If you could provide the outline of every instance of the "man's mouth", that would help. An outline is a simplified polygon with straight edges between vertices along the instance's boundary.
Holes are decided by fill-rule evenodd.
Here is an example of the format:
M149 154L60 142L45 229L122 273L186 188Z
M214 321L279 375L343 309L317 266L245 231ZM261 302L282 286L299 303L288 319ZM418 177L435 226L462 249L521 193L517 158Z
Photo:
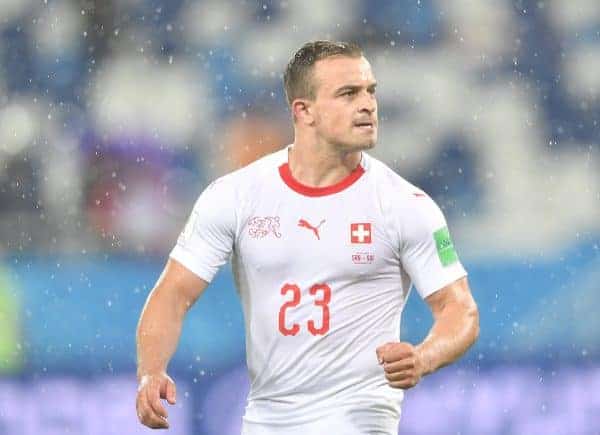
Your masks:
M354 125L355 126L362 129L368 130L372 130L374 127L374 122L370 121L362 121L358 122L355 122Z

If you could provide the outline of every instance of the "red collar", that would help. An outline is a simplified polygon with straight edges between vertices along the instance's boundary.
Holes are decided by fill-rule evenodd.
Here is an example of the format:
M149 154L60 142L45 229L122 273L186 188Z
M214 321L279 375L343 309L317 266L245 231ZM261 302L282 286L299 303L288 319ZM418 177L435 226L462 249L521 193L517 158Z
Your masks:
M292 175L288 164L287 162L279 166L279 172L282 179L288 187L300 194L313 197L324 196L340 192L353 184L365 173L365 169L360 164L347 176L342 180L330 186L316 187L306 186L295 179Z

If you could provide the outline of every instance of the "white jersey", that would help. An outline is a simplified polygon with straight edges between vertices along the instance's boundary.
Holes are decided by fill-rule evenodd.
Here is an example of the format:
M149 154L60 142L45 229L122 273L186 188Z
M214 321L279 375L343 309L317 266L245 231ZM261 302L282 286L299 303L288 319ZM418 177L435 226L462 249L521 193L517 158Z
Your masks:
M292 177L288 164L288 147L214 181L200 196L171 256L209 283L220 267L231 258L236 285L241 298L245 320L247 360L251 385L243 426L243 434L340 434L397 434L403 390L389 387L375 352L378 346L399 340L401 314L413 282L423 298L466 275L452 245L443 214L430 198L378 160L363 152L360 165L346 178L333 186L318 188L304 186Z

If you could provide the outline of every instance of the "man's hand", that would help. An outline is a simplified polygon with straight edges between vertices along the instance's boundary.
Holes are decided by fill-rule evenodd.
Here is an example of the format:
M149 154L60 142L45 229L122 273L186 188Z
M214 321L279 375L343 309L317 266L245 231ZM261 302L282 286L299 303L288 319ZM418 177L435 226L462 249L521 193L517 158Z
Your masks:
M160 399L166 399L170 405L176 404L176 389L174 381L165 372L153 375L143 375L140 380L136 402L136 408L138 417L141 423L151 428L169 428L169 424L167 420L168 414Z
M397 342L393 343L387 343L377 348L376 351L378 362L383 365L385 376L390 386L396 388L406 389L414 387L420 380L424 373L424 363L420 354L416 347L409 343L403 342Z

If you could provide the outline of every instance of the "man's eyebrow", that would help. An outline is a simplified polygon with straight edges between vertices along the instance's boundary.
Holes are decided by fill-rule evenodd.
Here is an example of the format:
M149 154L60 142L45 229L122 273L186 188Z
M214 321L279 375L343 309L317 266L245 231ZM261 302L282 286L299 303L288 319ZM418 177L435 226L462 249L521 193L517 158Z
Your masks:
M350 91L355 91L359 90L364 87L360 85L352 85L348 84L350 85L344 85L339 88L335 91L336 94L345 91L352 90ZM367 87L367 89L373 89L377 86L377 82L371 82Z

